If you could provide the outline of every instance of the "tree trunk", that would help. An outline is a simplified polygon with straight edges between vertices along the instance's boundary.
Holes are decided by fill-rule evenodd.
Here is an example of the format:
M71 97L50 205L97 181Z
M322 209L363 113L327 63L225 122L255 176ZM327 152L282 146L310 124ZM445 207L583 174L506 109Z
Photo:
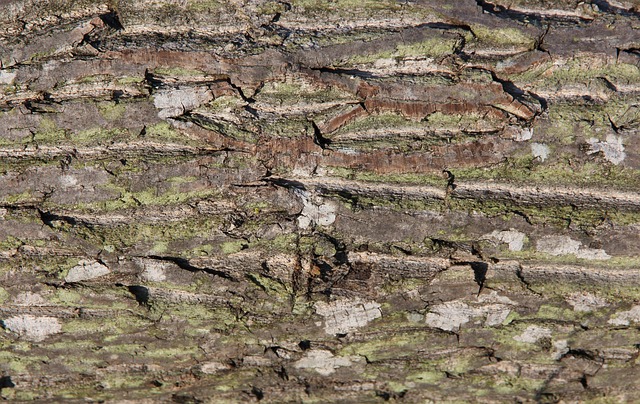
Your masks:
M0 396L9 400L133 400L189 402L253 401L282 402L370 402L400 398L408 402L640 400L638 326L640 322L640 146L637 140L640 128L640 6L636 0L418 1L124 0L5 0L0 3L0 257Z

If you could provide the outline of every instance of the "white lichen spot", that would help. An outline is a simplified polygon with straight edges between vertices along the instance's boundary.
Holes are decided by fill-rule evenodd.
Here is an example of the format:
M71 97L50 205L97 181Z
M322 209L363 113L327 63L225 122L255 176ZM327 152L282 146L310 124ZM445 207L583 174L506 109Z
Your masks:
M434 306L426 316L425 321L427 325L447 331L454 331L459 329L461 325L468 323L475 314L475 310L465 303L461 301L451 301Z
M145 259L140 262L143 268L143 270L139 276L143 281L156 282L161 282L166 280L166 275L165 270L175 264L149 259Z
M602 152L607 160L616 165L620 164L626 157L625 150L621 137L609 134L604 142L599 140L596 138L591 138L587 141L591 146L591 150L586 153L591 154Z
M577 251L576 256L577 258L591 260L607 260L612 257L606 253L603 249L581 248Z
M570 351L569 345L567 340L558 340L560 341L555 341L553 344L554 350L552 354L552 358L555 360L559 360L566 354Z
M590 312L601 307L605 307L609 305L606 299L599 297L587 292L575 292L568 295L565 300L573 307L574 311L583 312Z
M425 321L425 316L422 314L415 312L411 312L407 313L406 317L409 322L417 323L421 323Z
M508 316L511 310L508 304L484 304L478 307L473 307L460 300L447 302L434 306L425 317L425 323L429 326L447 331L455 331L459 330L461 326L469 322L473 319L480 319L485 326L496 326L502 324ZM506 298L510 303L510 299Z
M317 314L324 317L325 331L328 334L337 334L348 333L366 325L373 320L382 317L382 313L380 309L380 304L374 301L367 302L357 298L353 299L341 299L329 303L321 302L316 302L314 306Z
M532 326L527 327L522 334L512 337L516 341L526 343L535 343L541 339L545 338L549 338L553 335L551 329L534 325L530 325Z
M302 369L310 369L315 371L321 375L327 376L335 372L337 368L344 367L349 367L362 361L361 357L349 356L335 356L330 351L324 350L309 350L304 357L294 363L294 367Z
M47 336L61 332L62 328L58 318L45 316L38 317L31 315L19 315L3 320L3 324L4 328L21 336L33 341L43 341Z
M511 311L509 308L492 306L493 310L491 310L486 313L486 317L484 325L492 327L497 326L503 324L509 315Z
M194 109L203 104L213 100L214 97L210 89L206 87L198 87L194 88L186 88L178 89L160 90L154 97L154 104L156 108L160 109L157 116L162 119L174 117L181 115L186 112Z
M478 302L483 303L493 303L504 304L513 306L517 306L519 304L505 296L500 296L497 291L493 290L488 293L484 294L484 293L478 296Z
M10 85L14 82L16 75L17 77L17 72L12 70L0 70L0 84L6 85Z
M520 131L517 131L516 134L515 140L518 141L525 141L530 140L533 136L533 129L529 128L525 128Z
M62 188L66 189L75 187L78 183L78 181L76 177L72 175L63 175L59 177L59 182Z
M508 244L509 251L522 251L526 237L524 233L511 229L507 231L494 231L491 233L484 236L484 238L492 239L501 242Z
M43 297L38 294L30 292L22 292L17 295L14 300L14 305L25 306L39 306L47 304L47 301Z
M630 310L622 312L617 313L614 317L609 320L608 323L613 325L628 326L632 322L636 323L640 323L640 305L635 305Z
M228 364L216 361L211 361L200 364L200 368L201 372L207 374L214 374L218 372L223 370L227 370L231 368L232 367Z
M322 226L328 226L335 222L336 216L336 206L332 203L326 202L321 198L317 197L313 198L308 195L305 191L297 190L296 194L301 198L303 204L303 208L298 218L298 225L301 229L305 229L315 224Z
M584 247L580 241L574 240L566 236L547 236L538 240L536 247L537 251L556 256L561 255L574 255L578 258L592 260L606 260L612 258L602 249L595 249Z
M110 273L109 268L103 264L96 261L82 260L75 267L71 268L65 278L65 282L78 282L93 279Z
M531 147L532 154L534 158L538 158L541 162L544 162L548 157L550 153L550 150L548 146L544 144L540 143L533 143L532 142Z

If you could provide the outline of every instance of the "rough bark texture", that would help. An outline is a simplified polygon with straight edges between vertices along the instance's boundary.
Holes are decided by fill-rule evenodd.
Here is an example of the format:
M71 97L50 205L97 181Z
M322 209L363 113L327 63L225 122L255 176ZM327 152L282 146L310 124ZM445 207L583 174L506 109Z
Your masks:
M145 0L77 1L4 0L0 2L0 302L0 396L10 400L56 400L71 399L200 402L242 401L365 402L400 399L407 402L450 401L639 401L640 247L640 97L640 7L637 1L460 0L398 1Z

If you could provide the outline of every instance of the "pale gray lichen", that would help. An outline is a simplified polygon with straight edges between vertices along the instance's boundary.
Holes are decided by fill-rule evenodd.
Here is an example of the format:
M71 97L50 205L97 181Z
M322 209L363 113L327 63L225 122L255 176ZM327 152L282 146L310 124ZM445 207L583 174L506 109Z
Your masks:
M584 247L580 241L574 240L566 236L546 236L537 241L536 247L537 251L556 256L563 255L574 255L578 258L592 260L607 260L611 258L603 249L596 249Z
M75 267L71 268L65 278L65 282L78 282L93 279L110 273L109 268L103 264L96 261L82 260Z
M45 316L21 315L17 315L3 320L3 326L8 330L33 341L42 341L48 336L60 332L62 328L58 318Z
M159 91L154 97L154 106L159 109L158 116L162 119L179 116L186 112L194 109L201 105L210 101L214 98L213 94L208 87L198 87L194 88L183 88L164 90Z
M573 307L574 311L583 312L589 312L599 308L608 306L609 305L606 299L599 297L587 292L575 292L568 295L565 299L569 305L570 304Z
M315 307L316 313L324 317L325 331L328 334L348 333L366 325L374 319L382 317L382 313L380 309L380 304L374 301L364 301L358 298L353 299L342 299L326 303L321 301L315 303Z
M461 326L477 318L483 321L484 326L492 327L502 324L506 319L511 311L510 305L515 304L511 300L505 297L498 296L497 293L492 293L491 296L479 296L477 301L483 304L478 307L471 306L460 300L451 301L436 305L432 307L425 317L425 321L427 325L447 331L455 331L459 330Z
M531 325L524 330L522 334L512 337L516 341L526 343L535 343L541 339L546 338L550 338L552 335L552 330L548 328L535 325Z
M336 207L333 203L325 202L322 198L310 196L306 191L296 190L296 193L300 198L303 204L303 208L298 218L298 226L302 229L306 229L313 225L328 226L334 223L336 219Z
M534 158L538 158L541 162L544 162L548 157L550 153L550 150L548 146L542 143L533 143L532 142L531 147L532 154Z
M636 323L640 323L640 305L635 305L630 310L616 313L616 315L607 322L613 325L628 326L632 322Z
M324 376L327 376L335 372L337 368L344 367L348 367L363 362L363 358L355 356L335 356L330 351L324 350L309 350L306 354L306 356L297 361L294 365L296 368L307 369L311 369Z
M508 244L509 250L514 251L522 251L526 237L527 236L523 233L513 229L505 231L500 231L496 230L491 233L484 236L486 238L491 239L502 242Z
M625 149L623 144L622 137L610 134L606 136L606 141L601 141L596 138L591 138L586 141L591 145L591 150L586 153L591 154L602 152L607 160L616 165L620 164L626 157Z

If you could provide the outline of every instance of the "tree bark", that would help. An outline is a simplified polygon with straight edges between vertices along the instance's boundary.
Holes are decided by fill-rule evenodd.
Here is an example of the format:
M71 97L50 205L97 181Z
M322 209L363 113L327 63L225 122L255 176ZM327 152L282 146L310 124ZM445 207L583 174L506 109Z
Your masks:
M0 397L9 400L74 400L207 402L240 401L292 402L457 401L482 402L639 401L640 199L640 98L640 4L636 1L391 1L150 0L70 1L7 0L0 2L0 256Z

